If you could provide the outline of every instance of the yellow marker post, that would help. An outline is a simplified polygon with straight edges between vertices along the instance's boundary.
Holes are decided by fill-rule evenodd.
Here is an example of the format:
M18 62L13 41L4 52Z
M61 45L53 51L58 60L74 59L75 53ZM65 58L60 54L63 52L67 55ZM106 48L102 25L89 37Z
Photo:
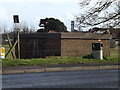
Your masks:
M4 47L0 47L0 59L4 59L5 57L5 48Z

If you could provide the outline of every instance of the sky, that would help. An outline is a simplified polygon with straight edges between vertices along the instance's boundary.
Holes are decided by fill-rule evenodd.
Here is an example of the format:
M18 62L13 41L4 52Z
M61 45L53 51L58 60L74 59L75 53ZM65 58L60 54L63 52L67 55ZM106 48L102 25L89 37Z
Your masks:
M19 15L19 18L20 22L24 22L25 23L30 27L32 27L36 29L39 29L39 26L38 26L40 19L43 19L47 17L49 18L52 17L58 19L63 22L64 22L64 23L67 27L68 31L70 31L71 26L70 28L71 21L75 19L74 16L79 15L79 14L81 11L79 6L79 2L81 1L78 0L0 0L0 22L2 26L2 24L6 25L7 29L9 30L13 25L13 15Z

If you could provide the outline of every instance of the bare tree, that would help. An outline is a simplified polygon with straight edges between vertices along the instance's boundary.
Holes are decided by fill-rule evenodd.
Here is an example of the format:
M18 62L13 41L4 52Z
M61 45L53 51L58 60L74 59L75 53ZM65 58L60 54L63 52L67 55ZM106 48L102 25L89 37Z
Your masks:
M35 30L35 26L31 24L30 27L30 33L37 32Z
M20 32L21 31L21 27L19 23L14 23L13 26L13 32L17 33L15 32L19 31Z
M5 24L6 23L0 22L0 33L6 33L7 27Z
M22 31L21 32L25 33L29 33L30 31L28 26L26 22L25 21L21 22L21 26L20 24Z
M95 0L83 0L80 4L80 8L86 8L86 11L82 13L78 16L76 16L76 21L78 26L79 25L81 27L103 27L110 28L115 27L119 28L120 26L120 1L118 0L97 0L95 3Z
M20 22L22 23L15 23L13 24L13 28L14 32L20 31L18 32L22 33L29 33L30 31L28 26L26 22L24 21Z

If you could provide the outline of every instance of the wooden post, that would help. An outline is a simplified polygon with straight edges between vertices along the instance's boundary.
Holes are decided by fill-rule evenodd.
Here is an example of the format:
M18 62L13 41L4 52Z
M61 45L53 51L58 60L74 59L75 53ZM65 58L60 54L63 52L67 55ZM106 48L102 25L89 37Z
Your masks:
M19 30L17 34L18 44L18 59L20 59L20 43L19 34Z
M16 45L18 42L17 40L15 43L9 50L5 56L6 58L8 55Z
M10 49L12 46L12 42L11 44L10 38L7 32L7 36L9 45ZM14 60L15 56L13 52L11 50L11 53Z
M13 17L15 25L15 30L17 31L17 35L18 47L18 59L20 59L20 45L19 34L19 30L17 30L16 25L16 23L19 23L19 16L17 15L13 15Z

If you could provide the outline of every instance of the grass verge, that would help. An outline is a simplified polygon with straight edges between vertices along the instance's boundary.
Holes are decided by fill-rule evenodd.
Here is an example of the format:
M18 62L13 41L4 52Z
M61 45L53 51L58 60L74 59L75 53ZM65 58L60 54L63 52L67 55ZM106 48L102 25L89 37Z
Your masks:
M95 64L93 63L98 64L102 64L107 63L118 64L116 63L120 62L119 60L118 62L118 58L111 58L107 60L102 60L88 59L84 59L80 57L56 57L52 56L54 57L43 58L35 59L4 59L2 60L2 64L3 68L5 66L28 66L35 65L33 66L38 65L36 66L42 65L43 66L48 65L63 64Z

